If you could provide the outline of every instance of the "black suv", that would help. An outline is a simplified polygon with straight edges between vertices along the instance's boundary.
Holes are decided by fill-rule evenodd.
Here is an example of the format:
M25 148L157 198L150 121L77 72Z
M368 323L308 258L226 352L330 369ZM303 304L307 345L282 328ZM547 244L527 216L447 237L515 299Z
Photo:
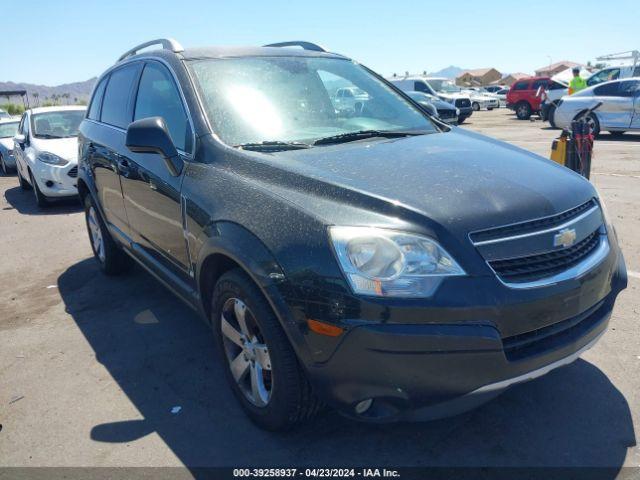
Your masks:
M373 421L438 417L466 410L507 388L573 361L604 332L617 295L626 285L626 270L614 231L593 185L570 170L515 147L435 121L401 91L360 64L308 42L288 42L255 48L206 48L185 50L174 40L159 40L131 49L99 79L80 131L79 191L84 203L93 252L105 274L119 274L134 259L210 322L230 384L243 408L256 423L269 429L283 429L309 417L325 403L353 417ZM339 88L357 89L359 102L337 108L333 100ZM139 52L158 43L164 48Z

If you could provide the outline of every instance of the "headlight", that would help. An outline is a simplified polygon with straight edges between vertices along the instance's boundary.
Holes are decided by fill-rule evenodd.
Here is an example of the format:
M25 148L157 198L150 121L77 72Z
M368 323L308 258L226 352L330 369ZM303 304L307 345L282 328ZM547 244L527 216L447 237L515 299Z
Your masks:
M456 116L459 116L460 114L460 109L458 108L455 109Z
M358 294L388 297L430 297L445 276L465 275L464 271L450 255L435 241L418 235L375 228L359 227L330 227L330 236L341 267L353 291Z
M63 159L60 157L51 153L45 152L41 152L37 157L38 160L44 163L57 166L64 166L68 164L68 161Z

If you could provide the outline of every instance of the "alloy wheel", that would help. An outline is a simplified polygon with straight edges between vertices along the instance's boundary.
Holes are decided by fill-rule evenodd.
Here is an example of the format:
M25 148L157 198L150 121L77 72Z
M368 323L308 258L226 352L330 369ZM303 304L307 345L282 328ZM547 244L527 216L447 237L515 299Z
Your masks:
M98 221L97 214L93 206L92 205L89 209L87 217L91 239L92 245L95 253L103 264L105 261L105 251L103 238L101 229Z
M243 301L237 298L229 298L223 305L221 316L221 331L225 354L229 365L230 372L243 395L250 403L258 407L265 407L270 401L272 390L272 378L271 361L268 348L257 323L251 311Z

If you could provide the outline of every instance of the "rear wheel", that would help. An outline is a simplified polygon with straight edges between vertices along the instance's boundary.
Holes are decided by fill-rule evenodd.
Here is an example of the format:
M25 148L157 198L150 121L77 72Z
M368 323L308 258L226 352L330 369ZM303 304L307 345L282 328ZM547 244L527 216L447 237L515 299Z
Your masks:
M108 275L116 275L128 270L131 265L132 261L124 251L116 244L101 217L94 204L90 195L87 195L84 200L86 222L92 249L95 258L103 272Z
M252 280L239 268L224 274L216 284L212 297L211 320L229 384L245 412L258 426L270 430L285 430L311 417L318 411L320 404L314 395L289 341L267 301Z
M515 110L517 118L521 120L527 120L531 117L532 111L531 107L528 102L522 101L515 105Z
M551 105L547 113L547 119L551 127L555 129L557 127L555 123L555 117L554 119L556 109L556 105Z
M38 207L43 208L47 207L49 204L49 200L41 191L31 172L29 171L31 184L33 188L34 196Z
M2 154L0 154L0 169L4 175L9 175L10 171L4 160L4 158Z

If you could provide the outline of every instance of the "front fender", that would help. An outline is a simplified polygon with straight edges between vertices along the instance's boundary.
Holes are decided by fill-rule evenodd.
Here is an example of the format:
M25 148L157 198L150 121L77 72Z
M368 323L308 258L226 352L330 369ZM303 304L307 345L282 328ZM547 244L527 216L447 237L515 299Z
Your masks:
M203 267L209 258L215 255L222 255L229 258L239 265L252 279L256 283L271 306L288 338L302 363L306 365L311 361L310 350L299 324L295 319L293 313L281 293L280 288L286 280L284 272L271 252L257 236L247 229L236 223L225 221L219 221L208 225L203 232L205 238L197 256L196 269L196 277L201 297L205 303L208 297L203 290ZM202 304L203 311L208 311L208 305Z

